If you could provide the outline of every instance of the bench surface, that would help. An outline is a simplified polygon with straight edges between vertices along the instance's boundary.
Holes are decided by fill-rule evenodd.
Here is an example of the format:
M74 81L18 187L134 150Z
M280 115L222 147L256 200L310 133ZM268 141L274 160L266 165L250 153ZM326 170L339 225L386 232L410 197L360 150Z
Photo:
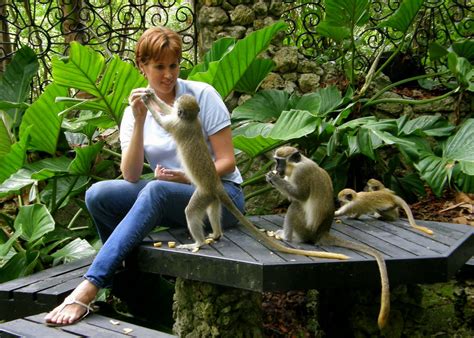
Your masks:
M224 237L214 244L205 246L195 253L185 250L167 248L167 241L174 241L178 244L192 242L186 229L174 229L150 234L128 262L141 271L178 277L255 291L281 291L316 288L339 287L371 287L380 285L378 268L374 258L365 254L339 247L286 243L293 247L342 253L351 257L348 261L333 260L286 254L268 248L251 236L241 225L224 231ZM446 281L453 276L474 253L474 237L473 228L465 225L427 221L416 221L420 225L426 226L434 230L434 235L430 236L411 228L405 218L391 223L364 216L359 220L344 218L333 224L332 233L343 238L356 240L380 251L385 257L391 284L430 283ZM249 218L257 227L273 231L281 228L284 215L249 216ZM159 248L152 246L157 241L163 242L163 246Z
M68 337L128 337L133 336L147 338L160 338L177 337L166 333L146 328L133 324L121 321L115 321L110 318L101 315L95 314L90 315L78 323L73 325L58 327L50 327L45 325L43 319L46 313L40 313L40 314L18 319L0 324L0 337L49 337L47 338L59 337L63 338Z

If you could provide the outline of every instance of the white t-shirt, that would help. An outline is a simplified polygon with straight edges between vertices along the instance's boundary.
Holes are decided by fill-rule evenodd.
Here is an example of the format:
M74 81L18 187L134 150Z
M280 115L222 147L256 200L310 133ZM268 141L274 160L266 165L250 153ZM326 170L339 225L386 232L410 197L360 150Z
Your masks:
M230 126L230 115L225 105L218 92L211 86L205 83L194 81L178 79L176 87L176 99L184 94L192 94L197 100L200 107L199 118L200 118L203 130L212 158L214 159L214 155L211 148L208 136L216 133L226 127ZM153 170L158 164L166 168L183 170L183 168L177 154L176 144L170 134L168 133L155 121L150 112L148 111L144 125L144 148L145 158ZM135 121L131 107L129 105L124 112L120 127L120 138L122 153L128 148L130 141ZM243 181L237 166L234 172L223 176L222 180L232 181L239 184Z

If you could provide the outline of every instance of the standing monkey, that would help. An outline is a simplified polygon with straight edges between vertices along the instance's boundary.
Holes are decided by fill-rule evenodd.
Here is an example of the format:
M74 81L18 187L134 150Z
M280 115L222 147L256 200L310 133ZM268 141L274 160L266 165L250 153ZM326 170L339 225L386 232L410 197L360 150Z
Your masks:
M348 215L357 218L363 214L375 213L381 216L381 219L392 221L399 219L399 207L403 208L407 216L409 223L412 227L429 235L433 234L432 230L426 227L417 225L408 204L391 190L387 188L379 181L375 179L370 179L367 184L368 192L356 192L351 189L344 189L338 194L338 198L342 205L336 212L334 216Z
M390 297L389 284L385 262L383 256L376 250L365 245L339 238L329 233L333 220L335 208L333 198L333 189L331 179L327 172L310 159L304 156L294 147L285 146L277 149L274 156L276 163L276 172L269 172L266 176L267 181L271 184L281 193L289 199L290 203L284 220L283 229L276 232L284 239L290 241L299 241L344 247L369 254L376 259L379 269L381 280L381 305L378 318L378 325L380 329L386 325L390 310Z
M141 98L158 123L173 136L177 146L179 156L182 161L185 173L196 188L185 211L188 227L195 243L181 245L177 248L192 249L198 248L205 244L205 237L203 231L203 221L207 213L212 230L211 239L219 239L223 234L220 222L221 204L225 206L238 220L248 230L256 237L275 250L286 253L334 259L349 259L344 255L335 253L303 250L286 247L262 234L235 206L225 191L216 170L203 136L201 125L198 117L199 106L195 98L190 95L183 95L177 99L175 104L172 108L162 101L151 90Z

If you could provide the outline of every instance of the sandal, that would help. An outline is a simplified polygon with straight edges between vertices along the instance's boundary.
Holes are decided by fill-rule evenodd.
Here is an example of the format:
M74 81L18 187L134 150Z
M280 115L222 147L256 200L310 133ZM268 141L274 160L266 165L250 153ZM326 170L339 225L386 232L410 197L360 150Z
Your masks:
M59 307L57 313L61 313L66 306L74 304L78 304L86 309L86 312L80 317L73 322L64 324L65 323L57 323L45 322L46 325L51 327L66 326L75 324L83 319L92 312L94 312L94 310L93 305L92 307L93 302L86 304L73 298L71 298L67 297Z

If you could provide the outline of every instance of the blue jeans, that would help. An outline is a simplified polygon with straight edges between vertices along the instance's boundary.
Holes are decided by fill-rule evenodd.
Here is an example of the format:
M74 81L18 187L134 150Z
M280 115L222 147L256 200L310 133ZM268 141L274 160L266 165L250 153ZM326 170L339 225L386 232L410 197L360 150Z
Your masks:
M94 183L86 192L86 205L94 221L103 244L84 277L99 288L110 287L114 273L121 266L122 262L127 256L145 237L152 230L158 225L169 226L181 226L186 227L186 220L184 210L195 189L192 185L156 180L144 180L134 183L123 180L113 180ZM224 181L224 188L239 210L244 211L244 197L241 187L231 182ZM236 224L237 220L224 208L222 215L222 223L223 227Z

